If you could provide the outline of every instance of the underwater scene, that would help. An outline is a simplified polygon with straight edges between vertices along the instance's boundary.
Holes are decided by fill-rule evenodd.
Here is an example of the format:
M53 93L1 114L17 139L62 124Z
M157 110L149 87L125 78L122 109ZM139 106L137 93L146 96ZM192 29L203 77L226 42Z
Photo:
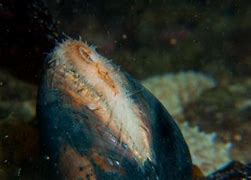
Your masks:
M0 180L41 180L48 179L71 180L109 180L113 179L134 180L204 180L236 180L251 179L251 1L245 0L178 0L119 0L0 0L0 129Z

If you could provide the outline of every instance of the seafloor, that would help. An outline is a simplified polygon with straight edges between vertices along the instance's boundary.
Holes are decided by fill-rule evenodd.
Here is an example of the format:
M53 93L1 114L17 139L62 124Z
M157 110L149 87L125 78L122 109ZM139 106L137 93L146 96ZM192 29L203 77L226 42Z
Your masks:
M86 40L91 44L96 45L99 52L119 65L143 83L158 98L177 121L191 150L193 160L202 170L205 175L217 169L224 164L232 160L247 163L251 161L251 59L251 1L237 1L233 0L213 1L206 0L196 1L159 1L139 1L125 0L117 1L111 0L101 1L57 0L51 1L25 0L21 2L17 0L0 0L1 45L0 52L0 179L41 179L47 171L40 167L43 158L39 156L39 142L38 123L36 117L36 93L43 68L42 61L58 41L69 37ZM60 35L63 31L65 35Z

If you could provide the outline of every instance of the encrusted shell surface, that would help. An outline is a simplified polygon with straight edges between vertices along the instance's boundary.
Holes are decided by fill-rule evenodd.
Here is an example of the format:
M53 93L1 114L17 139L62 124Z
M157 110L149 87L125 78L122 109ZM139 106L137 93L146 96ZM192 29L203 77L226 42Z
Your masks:
M95 50L82 41L67 40L58 45L45 63L45 70L39 91L37 108L40 125L43 152L47 158L52 171L52 176L62 179L160 179L192 179L192 169L191 160L188 148L178 127L172 118L160 102L137 81L128 74L122 71L113 64L95 52Z

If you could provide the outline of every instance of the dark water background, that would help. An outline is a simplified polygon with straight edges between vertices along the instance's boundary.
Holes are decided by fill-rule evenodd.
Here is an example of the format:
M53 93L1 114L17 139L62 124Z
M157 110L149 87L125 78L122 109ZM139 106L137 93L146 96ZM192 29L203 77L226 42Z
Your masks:
M197 1L189 1L185 0L179 1L132 1L124 0L117 2L112 0L108 1L80 1L76 0L70 1L65 0L56 2L48 1L49 7L55 16L60 22L60 27L68 35L77 37L80 35L85 39L101 47L105 55L126 64L131 71L139 78L144 78L153 74L191 69L203 70L214 75L224 76L241 76L250 75L250 43L250 2L246 1L209 1L205 0Z

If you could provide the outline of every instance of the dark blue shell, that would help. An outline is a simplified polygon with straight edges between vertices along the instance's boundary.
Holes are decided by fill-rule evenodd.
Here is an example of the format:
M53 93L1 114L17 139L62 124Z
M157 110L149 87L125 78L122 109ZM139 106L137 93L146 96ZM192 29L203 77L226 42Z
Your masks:
M65 179L65 172L62 172L62 163L59 163L59 160L66 148L70 148L79 155L86 157L90 156L90 152L96 149L99 155L106 158L111 161L113 165L112 170L105 170L101 168L91 160L89 161L93 168L82 179L130 179L154 179L165 180L192 179L192 165L189 150L185 141L178 127L170 115L157 99L136 80L126 73L124 74L128 82L125 88L127 88L133 93L127 97L132 99L140 106L143 113L147 114L152 134L152 150L156 156L154 161L148 160L142 165L138 164L135 159L122 157L119 151L114 149L106 150L101 146L97 147L94 143L100 137L94 129L97 124L93 124L93 119L97 118L90 113L85 107L79 109L72 107L67 96L62 90L50 88L52 74L47 72L48 66L45 70L38 94L37 111L39 119L43 152L45 156L48 156L48 161L52 171L53 176L60 179ZM70 164L68 168L76 168L72 164L73 162L65 162L65 165ZM85 167L79 167L79 171L83 171ZM70 147L64 147L66 143Z
M251 163L245 164L243 164L237 161L232 161L230 162L216 171L209 175L207 177L208 180L221 180L238 179L250 179L251 177Z

